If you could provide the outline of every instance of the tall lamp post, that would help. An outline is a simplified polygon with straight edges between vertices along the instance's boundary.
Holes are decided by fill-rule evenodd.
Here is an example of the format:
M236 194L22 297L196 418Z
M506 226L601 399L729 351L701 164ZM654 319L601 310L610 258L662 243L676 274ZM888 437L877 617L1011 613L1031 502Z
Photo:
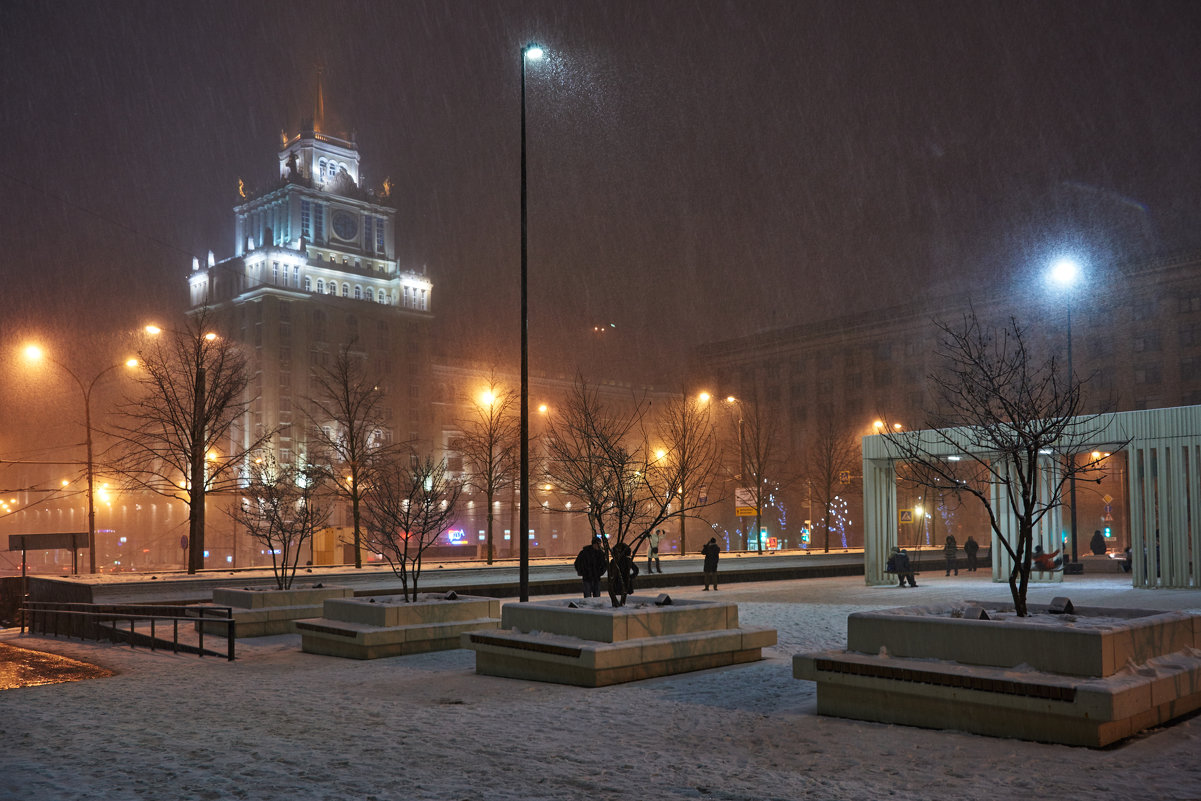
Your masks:
M111 365L101 370L86 385L76 372L57 360L47 355L37 345L28 345L25 350L26 357L33 362L44 358L64 371L75 381L81 392L84 404L86 460L85 467L87 488L89 572L93 574L97 572L96 555L96 540L94 482L95 472L94 461L93 430L91 422L91 396L94 388L101 377L121 366L137 367L137 359L130 359L125 362Z
M529 444L528 293L527 176L526 129L526 62L540 60L545 53L538 44L530 43L521 49L521 94L520 225L521 229L520 294L521 361L520 392L520 470L519 480L520 484L518 536L519 540L519 600L526 603L529 599Z
M1066 257L1058 260L1052 265L1050 276L1054 283L1064 288L1067 298L1066 306L1067 312L1067 361L1069 386L1074 379L1071 318L1072 304L1072 290L1078 279L1080 272L1080 265L1074 259ZM1074 564L1078 560L1077 533L1077 508L1075 462L1076 454L1072 453L1068 455L1072 462L1069 479L1070 531L1071 559Z

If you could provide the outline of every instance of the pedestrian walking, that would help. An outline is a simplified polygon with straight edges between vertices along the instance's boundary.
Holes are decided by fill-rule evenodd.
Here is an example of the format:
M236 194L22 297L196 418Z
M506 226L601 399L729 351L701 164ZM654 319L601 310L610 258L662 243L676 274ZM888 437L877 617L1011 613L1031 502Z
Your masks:
M973 536L969 535L964 545L964 549L967 559L967 566L968 572L976 572L978 563L977 558L979 547Z
M600 597L600 577L605 574L607 567L607 562L600 536L595 536L590 544L581 549L576 558L574 564L575 570L582 580L584 598Z
M944 555L946 559L946 575L950 576L953 569L955 575L958 576L958 569L955 561L957 557L958 549L957 541L953 535L947 535L944 546Z
M702 549L702 553L704 557L704 564L703 568L705 585L704 590L709 590L711 584L714 591L718 591L716 576L717 569L720 552L720 548L714 536Z

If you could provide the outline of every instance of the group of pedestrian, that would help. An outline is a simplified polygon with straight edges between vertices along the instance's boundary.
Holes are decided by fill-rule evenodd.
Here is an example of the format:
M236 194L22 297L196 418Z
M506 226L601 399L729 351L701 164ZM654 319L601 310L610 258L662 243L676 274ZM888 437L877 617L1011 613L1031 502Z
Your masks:
M898 576L898 586L917 587L909 554L903 549L894 545L886 564L886 572ZM945 560L945 576L958 575L958 556L959 548L956 538L952 535L947 535L944 542L943 552ZM967 572L976 572L978 568L978 558L979 544L970 534L962 547L967 559Z
M633 580L639 572L633 558L633 551L627 543L617 543L610 548L611 554L606 554L605 543L601 536L594 536L591 542L579 552L574 562L575 571L582 581L584 598L600 598L600 578L607 575L609 583L609 593L616 606L624 604L626 597L633 593ZM705 591L718 589L716 575L720 548L714 536L702 549ZM648 551L647 560L647 574L662 573L659 551L664 532L660 528L647 536Z

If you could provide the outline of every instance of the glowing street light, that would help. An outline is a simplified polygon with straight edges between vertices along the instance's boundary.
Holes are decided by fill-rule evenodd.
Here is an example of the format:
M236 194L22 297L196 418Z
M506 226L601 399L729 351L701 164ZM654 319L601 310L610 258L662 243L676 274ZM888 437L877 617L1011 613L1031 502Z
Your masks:
M521 99L520 132L521 136L520 167L520 289L521 366L520 387L520 506L518 532L519 546L519 601L529 601L529 512L528 507L529 485L529 380L528 347L528 235L526 119L526 63L540 61L544 56L543 47L531 42L521 49Z
M1066 297L1067 337L1067 366L1069 387L1074 379L1071 318L1073 289L1080 279L1082 268L1076 260L1070 257L1061 257L1052 264L1049 274L1050 281L1064 289ZM1078 558L1077 539L1077 511L1075 470L1069 476L1070 535L1072 561L1076 562ZM1074 466L1075 454L1069 454Z
M89 573L97 573L96 556L95 494L95 472L93 438L93 429L91 421L91 397L93 389L101 377L122 366L135 367L138 363L136 359L129 359L124 362L111 365L101 370L86 385L75 371L45 353L39 346L31 344L24 349L25 358L31 362L37 362L43 359L65 371L76 383L81 392L85 414L86 477L87 485Z

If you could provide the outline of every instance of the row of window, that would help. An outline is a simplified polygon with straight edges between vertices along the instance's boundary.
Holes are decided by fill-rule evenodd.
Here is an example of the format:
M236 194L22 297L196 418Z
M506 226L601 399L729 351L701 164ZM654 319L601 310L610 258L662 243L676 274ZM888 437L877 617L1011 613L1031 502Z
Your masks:
M348 282L327 281L321 277L315 280L309 275L301 276L299 265L282 265L278 262L272 262L272 283L277 286L301 288L308 292L344 297L390 305L394 302L385 290L357 284L352 285ZM429 290L424 288L403 286L401 296L395 300L405 308L428 311Z

